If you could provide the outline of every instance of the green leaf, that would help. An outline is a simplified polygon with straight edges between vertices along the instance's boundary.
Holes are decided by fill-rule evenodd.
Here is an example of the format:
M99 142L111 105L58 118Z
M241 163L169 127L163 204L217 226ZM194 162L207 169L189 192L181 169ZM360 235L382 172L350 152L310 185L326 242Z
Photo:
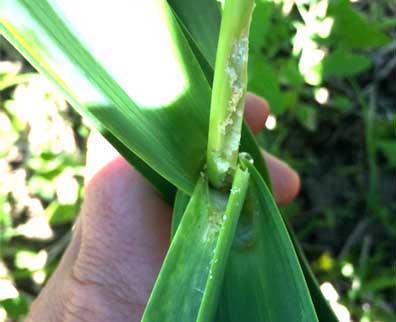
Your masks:
M138 171L148 178L168 200L172 200L175 192L172 184L190 193L205 159L210 95L210 87L184 37L166 5L156 4L149 8L136 5L136 17L145 16L139 11L147 9L143 14L151 16L144 19L121 19L125 10L112 6L111 15L101 7L95 13L96 19L85 19L84 15L92 17L92 12L83 6L79 12L80 34L76 37L76 27L65 16L64 10L57 7L53 10L48 1L41 0L33 3L21 0L15 1L6 0L1 3L1 30L8 39L38 70L49 78L57 88L61 90L70 103L100 131ZM178 43L177 58L187 83L184 93L174 101L167 104L155 106L137 106L129 96L139 96L143 93L131 93L131 88L126 88L125 82L138 82L138 76L128 71L133 69L134 54L142 56L151 50L144 48L145 30L149 33L154 23L165 23L164 29L170 29L169 43L163 43L164 47L174 47L173 43ZM84 32L100 27L104 19L123 23L119 30L136 30L143 35L128 33L128 43L118 36L112 43L112 57L106 47L106 57L96 57L94 48L102 42L96 40L95 32L87 36ZM138 63L147 74L146 78L167 78L162 69L154 70L149 56ZM136 50L126 59L116 55L129 50L130 43L141 50ZM122 61L123 68L116 73L117 80L110 65L112 61ZM156 50L154 58L162 62L164 58L161 50ZM158 16L163 11L167 21L159 20ZM170 136L159 136L157 133L175 133ZM107 104L95 104L97 100L105 100ZM156 91L162 86L151 84ZM124 80L124 86L119 86L120 80ZM175 74L181 71L176 68ZM106 16L101 20L101 14Z
M310 265L301 247L296 235L293 230L291 225L286 222L288 230L300 263L307 285L309 289L312 300L315 307L316 313L320 322L339 322L334 312L331 308L330 305L324 297L321 291L318 283L310 267Z
M395 166L396 166L396 142L393 140L382 140L378 143L378 147L387 159L390 165Z
M299 97L298 96L298 92L297 94L296 90L287 90L282 92L282 105L283 105L285 110L295 107L298 102Z
M321 322L339 322L329 304L321 292L318 284L308 262L290 225L287 226L288 230L296 251L312 299L318 317ZM172 217L172 234L173 236L181 219L185 208L189 200L189 196L181 191L178 191L173 214ZM248 240L250 229L243 225L241 217L238 229L242 240L245 235L245 240ZM256 259L258 256L257 252L253 248L251 255L245 255ZM231 257L236 251L232 251L230 255ZM237 288L233 286L233 291L237 290ZM221 300L225 302L225 299Z
M251 174L251 183L245 206L242 212L233 246L230 255L225 276L222 296L216 321L240 321L242 316L244 321L277 321L281 322L296 321L318 321L306 283L295 252L282 218L265 183L255 168L247 162L243 162Z
M220 12L215 0L185 1L187 0L168 0L170 5L195 42L202 54L211 67L214 68L219 30L220 28Z
M60 225L68 223L72 223L77 215L80 206L79 204L67 205L62 205L57 202L58 201L53 201L45 210L46 216L48 217L48 221L51 226Z
M124 146L145 163L181 189L191 193L204 161L207 138L207 125L210 89L207 81L168 5L159 1L147 3L129 3L127 8L106 3L97 4L94 16L90 7L82 4L77 12L69 2L56 3L43 0L33 2L23 0L13 1L1 1L1 28L6 38L24 54L36 68L54 82L73 106L96 125L100 124L102 132L107 130L117 143ZM97 36L112 38L112 51ZM145 40L158 36L161 42ZM177 135L159 135L159 133L174 133L177 128ZM102 24L111 18L112 24Z
M176 194L175 200L174 202L172 215L171 232L171 238L172 240L174 236L182 218L190 199L189 195L180 190L178 190Z
M206 178L201 178L196 187L177 230L144 313L142 321L147 322L156 321L171 322L175 321L192 322L196 321L203 322L211 321L216 311L219 293L221 289L223 276L238 220L239 214L243 204L248 184L249 172L237 169L230 195L210 189ZM170 287L170 285L178 285L178 287Z
M7 299L0 301L0 307L3 307L7 313L7 317L11 319L17 319L25 316L28 312L29 304L27 299L23 296L19 296L11 299Z
M228 262L220 305L220 310L215 321L240 321L241 316L246 321L300 321L294 314L299 314L298 305L304 308L300 311L311 315L302 321L316 321L305 283L304 276L307 280L310 292L321 322L333 322L337 321L327 302L323 297L296 239L297 253L302 264L304 274L303 278L295 253L282 219L264 183L257 172L251 170L253 183L249 190L247 202L241 214L233 247ZM173 235L183 214L183 207L188 201L189 196L179 191L177 195L173 216L172 231ZM271 288L271 297L265 292ZM293 291L304 293L299 295L294 294ZM293 240L296 237L291 232Z
M279 73L279 78L282 83L290 86L295 88L299 88L304 82L304 80L300 73L298 69L298 62L294 59L289 59L285 61L282 61L281 66Z
M154 176L150 180L158 187L156 180L162 180L166 190L172 189L167 180L157 175L153 168L179 187L193 186L201 166L197 160L203 160L206 141L207 123L210 92L206 77L200 72L193 54L187 47L185 38L170 16L166 6L159 6L161 12L165 12L165 17L169 18L173 27L172 35L182 50L180 60L183 66L191 64L197 68L188 68L188 76L194 79L185 92L184 101L148 110L142 107L137 108L134 102L125 98L125 89L114 85L113 75L110 76L100 68L95 69L103 63L92 59L94 64L84 65L86 61L90 61L92 56L81 62L76 58L86 46L78 42L61 42L65 33L69 36L65 27L45 23L46 19L53 22L52 11L43 10L42 5L47 1L36 1L33 8L25 1L13 1L7 0L1 2L1 28L8 38L35 66L58 86L73 105L103 132L110 133L107 137L112 143L122 147L124 155L131 154L136 160L127 159L135 165L137 161ZM180 168L190 172L186 181L178 176L173 177L173 173L179 166L170 165L173 161L168 159L162 148L153 152L153 146L162 146L164 139L170 145L175 144L170 153L175 159L180 157L174 150L178 150L181 158L188 157L186 164ZM113 6L100 21L120 20L124 25L123 29L130 33L132 23L141 23L139 32L151 26L153 20L141 21L125 21L111 11L117 9ZM116 38L111 43L111 50L115 55L123 52L123 46L133 43L134 48L139 48L139 38L134 34L129 34L121 40ZM111 106L107 109L101 109L94 105L89 105L90 97L103 94L112 103L121 101L123 103L128 102L128 107L124 104ZM251 148L256 152L256 158L265 166L254 139L246 129L241 140L250 141L251 147L245 149L243 142L240 150L247 151ZM21 4L34 11L40 10L44 17L40 23L27 12ZM142 139L148 132L141 129L146 127L148 120L154 120L154 124L160 123L162 128L158 129L150 122L147 128L152 130L149 137ZM123 119L124 113L131 113L139 111L128 120ZM157 137L159 133L178 133L168 137ZM100 11L89 10L90 16L100 15ZM131 75L131 69L124 66L125 74ZM175 131L175 124L181 123L182 129ZM142 113L145 124L138 124ZM187 137L181 137L179 133L185 133L188 127ZM138 129L130 130L131 125L138 125ZM89 28L92 23L87 19L85 23ZM131 136L132 132L139 132L138 136ZM155 134L155 143L149 143L153 138ZM83 16L84 10L76 11ZM196 162L197 168L189 165ZM143 149L136 150L136 144ZM190 92L190 87L198 89ZM114 60L124 62L123 58ZM4 9L7 5L7 16ZM119 115L113 118L110 114ZM175 121L176 116L181 120ZM165 160L158 160L159 156ZM187 102L192 104L182 105ZM186 144L191 149L185 148ZM183 126L185 119L187 123ZM177 112L173 111L173 106Z
M39 196L42 199L46 200L50 200L54 198L55 192L55 186L53 181L48 180L44 177L39 175L33 175L29 178L28 182L28 185L29 191L35 195Z
M337 321L332 311L329 307L320 290L308 263L305 259L304 255L299 246L298 240L296 238L294 241L297 248L301 264L310 289L311 294L321 321L329 321L333 322ZM270 183L268 176L268 171L256 143L247 126L244 124L242 137L241 148L242 151L249 151L255 161L255 165L259 170L262 176L266 174L267 178L266 183ZM176 197L172 219L172 235L173 237L183 214L184 210L189 200L189 195L179 190L178 191ZM259 88L264 88L260 81L268 75L257 72L257 83ZM251 35L254 35L254 21L253 23L251 33ZM277 100L275 97L275 102L281 102L280 96ZM289 233L294 236L292 228ZM257 93L263 95L263 92L257 91ZM268 83L271 87L271 79ZM258 70L252 69L253 73ZM253 21L256 16L253 14ZM199 4L200 0L195 3ZM271 71L270 76L274 73ZM252 152L252 151L254 151L254 156ZM271 100L272 105L273 100Z
M370 280L366 281L360 290L360 292L365 293L365 292L370 293L377 293L386 289L393 289L396 284L396 277L391 274L392 275L382 276L376 277Z
M317 128L317 111L315 106L309 105L299 104L296 108L295 112L298 120L305 128L311 131L315 131Z
M353 8L349 0L335 0L329 2L328 15L334 18L334 23L332 33L333 42L342 47L360 49L367 49L382 46L386 44L391 40L383 33L379 31L371 24L369 22L367 18L355 10Z
M0 197L0 245L1 245L6 242L8 242L12 235L13 231L13 218L11 214L11 208L9 202L8 204L7 196L3 195L1 196Z
M279 85L278 76L276 72L269 63L262 59L263 60L256 61L251 64L249 68L249 77L248 90L253 92L261 96L266 98L269 103L271 107L271 112L276 115L280 115L285 111L285 107L282 103L282 94Z
M346 112L347 111L351 110L351 109L353 106L353 104L351 100L346 96L340 95L336 95L335 97L331 99L330 104L338 109Z
M69 2L62 2L66 9L59 8L51 2L39 0L34 3L24 0L5 0L0 3L1 13L1 30L6 38L43 74L61 91L74 108L94 125L110 143L171 202L175 192L174 185L190 194L205 160L209 116L210 88L208 81L211 75L204 75L168 6L159 1L145 6L129 2L130 10L116 5L101 4L94 13L84 5L79 11L68 12L68 15L78 14L77 22L68 20L64 12L68 7ZM184 92L172 102L150 106L137 105L130 97L142 97L147 89L137 85L135 91L127 84L139 84L140 77L144 77L144 84L150 83L150 90L166 92L170 82L168 74L182 74L186 82ZM170 30L159 46L174 50L176 63L169 57L174 72L160 69L154 70L153 66L166 66L162 49L150 50L145 39L151 37L156 27L162 35L164 28ZM103 27L102 21L113 21L108 25L117 37L112 37L112 50L98 48L106 53L105 57L95 55L95 48L103 42L96 38L101 32L89 32ZM246 149L251 155L260 156L257 145L253 143ZM245 141L255 142L249 131L243 130ZM219 21L211 20L214 35L218 32ZM123 16L129 11L133 12L137 19ZM121 62L122 68L113 67L112 62ZM130 71L135 69L146 72L138 75ZM92 104L97 100L105 100L106 104ZM147 92L147 97L156 97L151 92ZM175 135L160 135L160 133L172 133ZM203 23L197 18L196 23ZM206 40L202 46L207 46Z
M270 31L271 23L271 18L273 14L274 8L274 4L269 1L256 1L256 6L253 12L252 20L249 39L249 54L250 58L254 58L256 56L261 56L261 52L262 48L266 45L267 36Z
M215 61L218 37L220 28L220 11L218 5L215 0L190 1L180 0L170 0L168 1L180 23L198 62L200 63L201 67L205 74L209 83L212 84L213 80L213 73Z
M344 49L338 48L333 52L326 56L323 60L323 72L325 77L333 76L342 77L346 77L355 75L360 73L370 68L372 64L370 59L366 55L355 54L349 51Z
M188 26L188 30L195 43L201 43L201 48L212 47L215 39L216 45L220 27L220 15L207 12L210 10L218 10L213 6L214 0L213 0L211 5L205 1L183 0L170 0L169 2L175 11L176 15L184 19L180 18L184 25ZM271 183L267 167L254 137L247 125L244 123L242 127L241 147L241 151L246 151L252 156L255 161L255 165L266 182L266 183L271 189ZM210 51L211 55L206 56L208 61L213 69L215 60L215 52ZM264 7L259 2L257 5L260 10L270 10L273 6L272 2L267 6L268 3L263 3ZM254 16L256 9L253 14L253 19L262 23L264 23L262 15ZM210 29L211 33L205 33L206 38L199 34L202 31L204 27ZM211 79L213 75L213 70L205 70L207 79ZM200 16L209 15L205 20L196 18L195 16L198 11ZM194 12L188 11L183 6L189 7L194 6L195 10ZM252 22L252 28L258 28L259 22L256 23ZM250 45L252 45L252 39L249 38ZM201 26L203 22L206 26ZM249 60L252 58L249 54ZM265 77L265 75L261 75L261 77ZM279 102L281 102L281 98L279 98Z

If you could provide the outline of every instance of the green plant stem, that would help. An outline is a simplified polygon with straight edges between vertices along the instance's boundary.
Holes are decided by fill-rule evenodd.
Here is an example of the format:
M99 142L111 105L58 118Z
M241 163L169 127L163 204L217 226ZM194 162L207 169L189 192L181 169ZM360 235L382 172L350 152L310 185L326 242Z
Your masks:
M366 196L366 201L368 206L370 210L380 217L382 216L379 211L380 207L378 207L379 200L378 199L378 170L376 150L377 150L375 139L374 126L375 113L376 105L373 98L374 88L371 89L371 99L369 104L365 99L355 79L351 79L350 82L352 87L356 94L357 99L362 108L363 112L363 116L365 131L365 138L367 158L367 163L369 172L368 183L368 190Z
M231 246L233 242L238 221L245 199L249 182L249 174L248 170L242 170L238 168L235 173L231 191L223 218L223 223L220 230L211 266L209 278L205 287L205 291L197 318L197 322L204 322L211 321L216 312L217 307L212 304L217 303L222 284L224 274Z
M209 180L216 188L225 189L229 188L237 164L246 91L248 50L248 40L251 18L254 6L254 0L226 0L224 7L217 51L211 105L207 158Z
M180 224L174 236L142 319L143 322L172 322L176 321L191 322L205 322L212 321L217 309L219 294L222 288L222 282L238 221L244 202L249 183L249 171L238 168L235 174L231 193L221 192L209 188L207 178L201 178L198 182L196 187L181 219ZM176 205L175 212L180 214L186 203L185 195L179 194Z

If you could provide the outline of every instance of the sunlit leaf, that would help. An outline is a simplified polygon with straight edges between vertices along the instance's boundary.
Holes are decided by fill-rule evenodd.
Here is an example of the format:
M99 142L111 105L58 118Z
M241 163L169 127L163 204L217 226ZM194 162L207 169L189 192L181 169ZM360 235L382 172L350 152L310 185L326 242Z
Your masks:
M52 1L39 1L35 2L6 0L1 3L2 8L2 29L10 41L43 73L58 85L70 102L97 127L122 153L128 160L142 171L157 188L171 199L174 189L168 181L185 191L191 193L205 157L208 112L210 95L209 77L201 71L201 66L196 59L196 52L190 49L190 45L167 6L154 1L149 6L149 18L138 10L132 14L145 19L124 18L116 4L112 3L109 10L104 10L100 5L98 11L86 10L84 3L75 1L65 2L69 9L61 8ZM144 85L152 81L150 89L157 91L163 84L171 86L169 75L160 68L154 69L156 59L161 58L162 51L148 51L141 42L153 35L149 29L159 20L164 28L171 31L163 46L169 46L177 56L177 64L181 65L181 77L176 76L176 88L165 87L166 93L160 93L156 96L144 91ZM245 127L243 131L241 150L254 154L255 163L262 175L267 174L265 165L253 137ZM107 42L103 42L95 36L106 38L106 34L99 32L101 25L106 19L119 20L122 27L116 24L115 28L129 33L107 38L112 39L110 56ZM206 38L198 39L194 32L188 32L198 49L205 48ZM198 17L194 28L186 22L184 28L197 31L204 20ZM276 110L282 99L275 96L271 100ZM140 74L132 75L131 70L146 71L148 76ZM257 73L256 84L263 92L267 89L258 84L260 80ZM181 95L173 95L175 89L183 88ZM293 248L289 244L286 254L293 254ZM133 45L134 50L139 48L141 56L129 49ZM76 3L81 6L76 10L71 9ZM208 50L202 57L211 57ZM171 64L178 76L179 69ZM179 21L187 19L180 14ZM254 256L255 252L249 252L248 257ZM298 279L292 283L299 284L302 280ZM94 16L92 21L83 18ZM86 26L76 25L76 20ZM128 86L129 76L133 85ZM124 14L130 14L131 10L125 10ZM303 300L310 301L306 294ZM287 235L281 230L282 238ZM242 292L247 287L241 285ZM131 5L140 6L132 1ZM148 53L155 56L143 56ZM135 30L143 35L136 35ZM167 77L167 82L160 82ZM163 179L157 172L167 179Z
M187 29L188 32L195 44L201 44L199 48L212 48L214 42L217 48L217 41L220 25L220 14L208 12L211 10L218 12L218 5L214 5L215 0L196 1L192 0L185 1L177 0L170 0L169 2L175 12ZM255 161L257 168L265 180L268 186L271 188L271 184L267 168L257 144L250 130L246 124L242 125L241 150L249 153ZM204 68L208 80L212 80L215 57L215 51L211 50L207 50L199 54L199 56L205 56L209 64L209 70ZM187 8L195 8L195 11L187 11ZM254 28L258 27L259 22L257 22L256 27L252 26ZM261 21L258 17L256 21ZM207 32L208 28L211 32ZM253 57L249 56L249 60ZM262 93L257 94L262 95Z
M1 2L2 30L6 38L20 50L36 68L52 80L75 107L109 137L120 147L124 146L145 163L181 189L190 192L201 169L205 158L210 87L169 7L160 0L143 4L139 2L98 3L93 15L90 6L80 1L57 2L51 1L6 1ZM108 50L107 44L101 40L112 37L113 50ZM112 24L102 24L110 17L114 17ZM177 127L177 135L160 135L173 132ZM162 41L145 41L154 37Z
M169 3L194 40L203 55L211 67L214 68L217 44L218 36L220 25L220 10L215 0L186 1L184 0L168 0Z

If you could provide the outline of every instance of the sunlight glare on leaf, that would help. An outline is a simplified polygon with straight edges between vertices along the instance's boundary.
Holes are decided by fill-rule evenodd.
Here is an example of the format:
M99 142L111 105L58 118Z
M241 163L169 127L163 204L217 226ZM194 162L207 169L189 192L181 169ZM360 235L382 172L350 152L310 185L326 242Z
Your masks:
M22 64L20 62L8 61L0 61L0 75L5 75L9 77L11 75L16 75L20 72L22 68Z
M77 203L79 190L79 185L77 181L74 176L74 170L70 167L64 170L55 180L56 188L56 193L59 203L64 205L69 204L73 204Z
M315 39L318 37L325 38L329 37L332 31L334 23L334 18L326 16L328 8L329 2L328 0L321 0L321 1L309 3L309 8L305 9L303 1L298 1L296 2L299 12L303 19L304 23L298 22L294 23L297 32L293 40L293 56L300 56L299 65L299 70L308 84L313 85L318 85L322 82L323 76L323 60L327 54L328 49L324 47L321 47Z
M326 38L330 36L334 23L334 18L332 17L326 17L323 21L319 22L317 26L317 31L318 35L322 38Z
M352 264L350 263L345 263L342 267L341 272L343 276L348 277L352 277L354 273L354 268Z
M73 32L80 38L87 48L132 98L138 105L150 108L158 108L169 104L180 96L184 91L187 85L187 81L179 62L177 51L173 43L170 23L165 15L155 8L159 5L159 1L138 1L139 5L120 0L108 2L70 0L72 1L50 1L53 7L63 13L63 19L73 28ZM111 19L111 23L106 23L110 14L118 19ZM111 49L123 47L124 51L116 51ZM95 10L91 11L94 4Z
M320 285L320 289L332 308L337 317L339 321L340 322L351 322L351 317L349 312L347 308L343 305L339 303L340 296L334 287L330 282L325 282Z
M45 282L46 276L47 276L45 271L44 270L41 270L37 271L32 274L32 278L35 283L39 285L41 285Z
M76 149L76 142L74 137L73 130L70 123L66 121L61 113L66 111L67 105L59 92L54 89L44 76L37 74L33 74L28 79L26 83L18 85L13 94L13 99L7 102L7 109L17 117L21 127L25 128L28 126L29 131L28 138L30 151L34 154L39 154L43 151L50 151L56 154L64 152L69 153L75 153Z
M315 48L306 48L304 49L299 62L299 69L305 80L308 84L313 85L317 85L321 83L322 79L322 63L326 53L323 49Z
M328 89L324 87L320 87L320 88L314 90L314 95L315 99L318 103L322 105L327 103L329 99L330 94Z
M43 268L45 265L47 261L48 256L48 252L44 250L41 250L37 253L30 251L28 251L22 250L17 252L15 259L15 266L21 269L27 269L31 271L35 271Z
M26 10L19 6L14 6L11 1L6 1L1 3L2 16L1 17L3 23L13 25L13 21L18 21L19 27L23 32L30 35L35 40L36 44L35 48L28 48L31 54L42 59L39 60L48 62L47 68L52 76L56 78L59 82L68 86L77 97L84 102L89 102L92 104L104 104L107 102L103 95L94 87L88 81L73 65L66 55L58 47L54 46L53 40L49 38L38 23L32 20L29 14ZM56 72L49 67L56 66ZM6 17L12 17L12 21L8 21ZM41 37L35 37L35 34L39 34ZM46 50L46 48L51 48L51 50Z
M47 217L44 215L39 215L41 216L36 216L30 219L24 224L17 227L17 232L26 237L32 239L48 240L54 237L54 233L47 221Z
M271 130L275 129L277 124L277 120L275 116L271 114L272 115L269 115L265 123L265 127L269 130Z
M325 283L321 284L320 288L326 299L330 302L334 302L339 300L339 296L333 285L329 282L323 282Z
M1 308L0 306L0 322L5 322L7 318L7 313L4 308Z
M15 287L10 279L2 278L0 280L0 301L7 299L15 298L19 295L18 291Z

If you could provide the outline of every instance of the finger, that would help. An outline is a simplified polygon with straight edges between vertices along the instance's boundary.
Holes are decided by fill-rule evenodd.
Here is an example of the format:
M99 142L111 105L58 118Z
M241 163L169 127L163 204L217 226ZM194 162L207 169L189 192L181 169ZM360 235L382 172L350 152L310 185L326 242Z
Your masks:
M116 157L95 174L87 184L84 202L76 229L76 235L53 276L40 295L31 310L28 321L32 322L53 320L58 321L89 319L93 321L139 321L166 253L169 243L170 219L171 209L142 177L121 157Z
M171 209L160 197L146 180L142 177L121 157L117 157L93 176L86 188L85 200L81 215L83 230L81 246L73 271L76 279L92 285L100 285L106 291L102 302L115 302L114 312L119 313L119 320L127 320L122 314L128 314L134 316L135 320L139 320L161 266L169 244Z
M272 155L264 151L263 154L266 161L269 170L271 181L272 181L274 197L279 205L284 205L290 203L297 195L300 189L300 178L296 171L294 170L284 162L280 160Z
M265 122L268 116L270 111L269 106L266 100L252 93L248 93L246 97L245 113L244 116L246 121L253 133L257 134L259 132L264 128Z

